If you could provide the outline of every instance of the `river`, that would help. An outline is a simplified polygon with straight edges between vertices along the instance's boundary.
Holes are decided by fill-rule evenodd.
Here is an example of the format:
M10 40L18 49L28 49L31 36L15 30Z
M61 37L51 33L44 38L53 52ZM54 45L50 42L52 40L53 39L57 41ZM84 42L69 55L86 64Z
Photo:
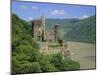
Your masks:
M68 43L68 47L71 52L71 56L72 60L78 61L80 64L80 69L95 69L96 60L95 62L96 59L95 58L96 54L95 56L96 50L95 46L96 48L95 44L86 43L82 42L73 42L69 41Z

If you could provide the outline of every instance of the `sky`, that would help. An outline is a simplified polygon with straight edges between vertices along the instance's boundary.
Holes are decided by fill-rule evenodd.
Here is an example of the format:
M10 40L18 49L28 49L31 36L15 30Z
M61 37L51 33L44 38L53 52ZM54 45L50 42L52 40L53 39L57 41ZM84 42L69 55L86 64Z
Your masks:
M49 18L64 19L70 19L75 18L82 19L87 18L91 16L96 15L95 6L78 5L64 4L46 3L41 2L43 3L37 2L25 2L17 1L13 1L12 4L12 13L16 14L17 15L22 19L27 21L31 21L31 20L40 18L40 16L44 16L45 18Z

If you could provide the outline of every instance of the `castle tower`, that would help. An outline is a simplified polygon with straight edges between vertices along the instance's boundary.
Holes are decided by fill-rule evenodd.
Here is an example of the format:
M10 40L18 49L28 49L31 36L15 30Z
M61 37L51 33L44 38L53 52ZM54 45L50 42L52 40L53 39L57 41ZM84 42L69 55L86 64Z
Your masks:
M42 15L41 18L38 20L33 20L32 23L32 35L34 39L44 41L46 37L45 34L45 19Z
M44 41L46 37L45 34L45 18L42 16L41 15L40 22L40 23L42 31L42 41Z
M54 27L55 36L55 40L56 42L59 38L60 33L59 32L59 25L57 23Z
M40 20L33 20L32 23L32 34L33 38L37 40L37 39L39 35L38 30L40 26L39 21Z

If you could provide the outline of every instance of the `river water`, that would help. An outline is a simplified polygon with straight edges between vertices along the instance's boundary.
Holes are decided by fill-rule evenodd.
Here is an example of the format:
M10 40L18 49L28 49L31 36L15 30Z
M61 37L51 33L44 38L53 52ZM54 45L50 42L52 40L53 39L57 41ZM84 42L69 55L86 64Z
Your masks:
M96 60L95 62L96 58L95 59L96 54L95 56L96 51L95 44L86 43L82 42L72 42L70 41L66 44L68 44L68 47L71 52L71 58L74 60L79 62L80 64L80 69L95 69L95 68Z

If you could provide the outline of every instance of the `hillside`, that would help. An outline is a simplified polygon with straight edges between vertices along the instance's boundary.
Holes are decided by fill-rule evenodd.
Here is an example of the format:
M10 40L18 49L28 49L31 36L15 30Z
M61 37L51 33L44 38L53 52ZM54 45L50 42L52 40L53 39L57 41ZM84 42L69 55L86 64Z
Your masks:
M80 41L84 42L95 43L96 39L96 16L91 16L91 17L84 19L76 23L75 24L72 29L72 30L65 34L64 38L67 40L76 41Z
M33 41L32 34L31 35L32 31L31 26L27 24L30 24L25 21L19 18L17 15L13 14L12 15L12 75L20 74L31 73L47 72L64 71L73 70L77 70L81 67L80 66L79 62L74 61L70 59L63 59L63 57L61 53L53 54L52 53L48 55L41 53L40 54L40 49L38 44L36 40Z

